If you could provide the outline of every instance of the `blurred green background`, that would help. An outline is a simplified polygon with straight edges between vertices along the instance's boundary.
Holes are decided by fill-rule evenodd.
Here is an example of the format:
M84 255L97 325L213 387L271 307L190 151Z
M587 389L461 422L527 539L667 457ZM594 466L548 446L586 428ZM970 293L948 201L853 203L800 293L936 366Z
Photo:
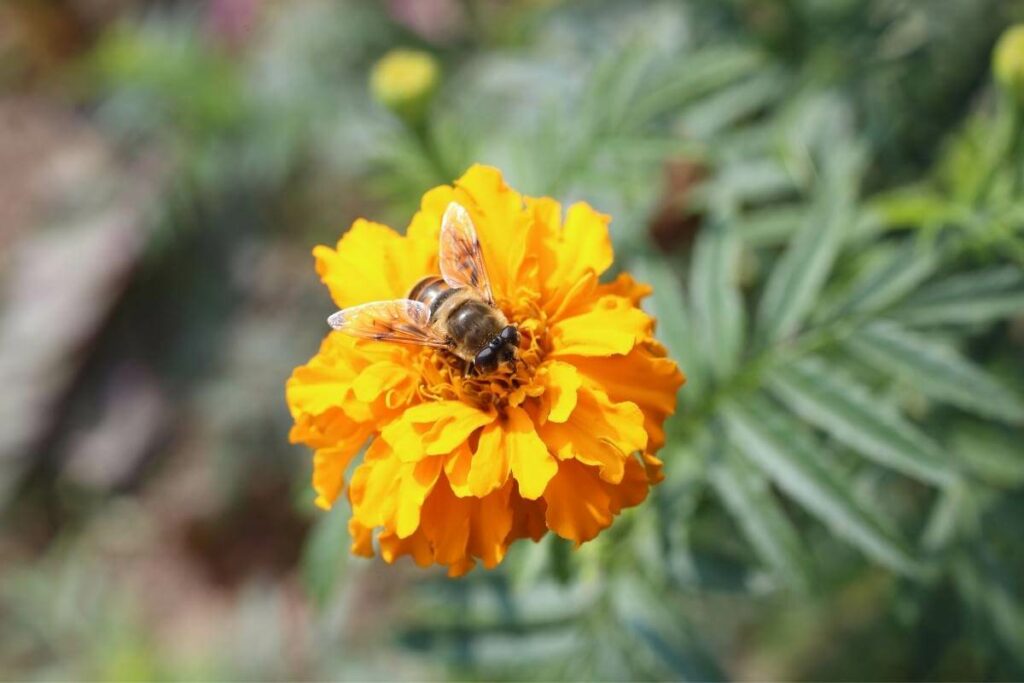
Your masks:
M687 680L1018 680L1024 677L1024 79L1024 45L1006 43L998 77L990 66L999 35L1024 16L1021 0L589 0L207 0L1 0L0 31L0 677L10 679ZM332 306L312 267L311 246L332 242L359 215L404 227L426 188L453 181L475 160L496 165L521 192L589 202L612 216L618 266L653 284L660 336L689 375L665 450L667 482L579 552L556 539L516 544L502 568L453 581L436 572L347 557L346 504L326 515L313 509L308 451L288 445L283 380L315 351ZM394 48L419 50L436 66L432 82L382 72L369 87L374 63Z

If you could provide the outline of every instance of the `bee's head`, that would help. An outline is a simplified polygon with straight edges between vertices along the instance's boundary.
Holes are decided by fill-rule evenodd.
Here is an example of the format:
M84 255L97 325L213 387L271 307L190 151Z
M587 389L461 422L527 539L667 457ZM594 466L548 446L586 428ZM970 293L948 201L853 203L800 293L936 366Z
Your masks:
M477 372L484 374L496 371L500 364L514 362L516 358L516 351L519 341L519 334L517 328L512 325L508 325L496 336L491 340L489 344L479 351L474 358L473 364Z

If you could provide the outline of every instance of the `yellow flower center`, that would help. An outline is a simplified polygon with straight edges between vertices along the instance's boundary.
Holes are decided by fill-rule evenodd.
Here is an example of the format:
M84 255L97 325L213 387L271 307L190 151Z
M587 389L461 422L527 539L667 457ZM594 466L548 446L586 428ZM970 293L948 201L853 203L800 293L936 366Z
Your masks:
M508 319L517 326L520 337L516 364L502 364L496 371L483 375L467 374L465 361L445 350L426 350L421 356L421 383L417 391L424 400L459 400L484 410L492 409L503 415L508 407L521 405L527 398L540 396L545 389L534 382L535 373L550 349L546 315L531 302L522 302L516 311L505 310Z

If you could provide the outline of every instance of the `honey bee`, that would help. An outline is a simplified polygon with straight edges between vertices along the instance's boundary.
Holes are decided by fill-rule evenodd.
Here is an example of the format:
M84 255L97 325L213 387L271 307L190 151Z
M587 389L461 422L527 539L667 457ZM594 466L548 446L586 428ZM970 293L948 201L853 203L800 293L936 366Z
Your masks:
M439 275L430 275L419 280L404 299L372 302L340 310L329 317L327 322L334 329L355 337L420 345L445 350L465 361L467 374L485 374L493 372L503 363L516 364L519 333L495 304L478 237L468 212L457 202L448 205L442 219L439 250Z

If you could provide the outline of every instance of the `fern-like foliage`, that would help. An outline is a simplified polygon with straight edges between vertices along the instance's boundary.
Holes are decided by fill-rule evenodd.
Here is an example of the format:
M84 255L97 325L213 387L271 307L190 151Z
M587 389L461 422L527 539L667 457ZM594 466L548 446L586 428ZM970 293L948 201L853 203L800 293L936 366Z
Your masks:
M643 3L648 31L622 38L579 75L578 54L563 55L564 67L539 71L528 59L475 62L454 77L426 129L405 132L376 157L381 189L393 196L416 197L423 186L448 180L473 159L500 164L518 186L536 193L588 199L617 217L612 229L623 266L655 286L648 308L659 319L659 335L689 375L666 445L667 479L646 503L576 553L556 539L514 550L504 571L454 584L431 582L410 611L403 642L418 651L442 652L459 676L518 679L717 679L740 675L832 677L814 653L835 637L874 640L830 612L859 590L887 634L930 633L887 669L899 676L1010 675L1024 671L1024 610L1019 543L1008 541L1024 475L1019 445L1024 423L1024 364L1005 342L1005 320L1024 311L1024 279L1019 268L1024 221L1018 156L1004 133L987 140L979 131L1007 126L1008 110L983 106L939 154L934 180L865 198L885 139L865 130L856 97L873 85L840 77L813 79L769 45L741 41L708 46L697 36L658 50L658 28L727 25L735 19L699 7L688 15ZM674 210L700 225L690 248L655 250L645 225L664 200L664 165L682 161L702 170ZM758 671L736 671L717 657L716 649L741 628L801 630L777 661L760 662ZM885 36L866 27L859 49L884 59ZM970 662L928 653L934 645L975 648ZM882 24L894 31L920 10L907 2ZM930 634L937 603L954 622ZM931 50L947 37L925 31L922 49ZM535 115L524 118L514 102L524 96ZM816 3L776 3L811 13Z

